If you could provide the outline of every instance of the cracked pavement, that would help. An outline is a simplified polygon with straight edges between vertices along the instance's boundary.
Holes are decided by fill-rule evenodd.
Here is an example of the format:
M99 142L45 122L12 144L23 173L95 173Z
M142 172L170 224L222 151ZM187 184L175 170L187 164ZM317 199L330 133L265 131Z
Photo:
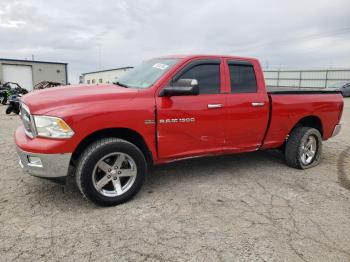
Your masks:
M98 260L113 261L315 261L350 261L350 97L345 102L341 133L336 137L324 143L323 158L319 166L303 171L290 168L284 164L283 157L278 151L270 151L188 160L152 168L140 193L130 202L116 207L106 208L97 207L83 198L71 178L66 187L23 174L18 164L12 135L15 129L20 123L17 115L5 115L5 106L0 106L0 261L94 261Z

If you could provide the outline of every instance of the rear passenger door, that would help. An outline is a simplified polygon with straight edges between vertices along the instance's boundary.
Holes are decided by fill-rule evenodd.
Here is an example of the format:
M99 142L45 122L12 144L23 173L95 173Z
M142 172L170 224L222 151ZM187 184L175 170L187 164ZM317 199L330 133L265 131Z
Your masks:
M254 64L251 62L226 59L225 67L226 66L227 91L225 103L225 115L226 119L225 130L225 141L224 149L227 151L237 152L244 151L253 151L259 148L265 133L267 127L269 115L269 106L268 97L264 86L258 86L259 82L263 84L263 79L257 81L256 74L258 64Z

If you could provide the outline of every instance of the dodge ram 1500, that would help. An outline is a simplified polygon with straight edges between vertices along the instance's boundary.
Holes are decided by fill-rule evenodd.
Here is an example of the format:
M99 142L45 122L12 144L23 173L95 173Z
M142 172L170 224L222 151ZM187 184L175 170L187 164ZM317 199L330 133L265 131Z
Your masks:
M286 164L294 168L305 169L317 165L321 160L322 142L337 134L340 130L340 123L343 107L342 95L337 91L323 90L280 89L267 90L260 64L256 59L239 57L204 55L172 56L153 59L145 62L121 76L115 84L85 85L55 88L34 92L23 97L21 107L21 116L23 124L15 131L15 141L21 167L30 174L54 180L63 180L72 169L77 183L84 196L99 205L116 205L127 201L139 191L147 174L149 166L191 157L237 153L276 148L282 149L285 155Z

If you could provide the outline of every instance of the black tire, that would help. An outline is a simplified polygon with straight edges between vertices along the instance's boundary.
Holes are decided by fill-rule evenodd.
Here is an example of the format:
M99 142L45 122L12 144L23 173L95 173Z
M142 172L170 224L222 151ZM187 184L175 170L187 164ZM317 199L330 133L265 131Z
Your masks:
M106 138L97 141L88 146L80 158L76 171L76 181L80 190L85 197L100 206L112 206L124 203L132 198L141 188L143 184L145 176L147 175L147 164L144 156L140 149L130 142L116 138ZM132 158L136 165L137 171L135 180L130 188L122 194L117 196L106 196L99 192L94 185L93 178L95 167L98 161L104 157L116 152L120 152L126 154Z
M6 110L6 114L10 114L12 111L13 107L12 106L8 106L8 108Z
M7 98L5 98L2 100L2 104L5 105L7 104Z
M310 127L296 127L290 134L286 143L285 156L286 163L291 167L299 169L305 169L313 167L319 164L321 159L322 149L322 136L318 130ZM316 151L313 157L310 159L310 163L305 164L302 160L303 149L308 140L310 136L316 139Z

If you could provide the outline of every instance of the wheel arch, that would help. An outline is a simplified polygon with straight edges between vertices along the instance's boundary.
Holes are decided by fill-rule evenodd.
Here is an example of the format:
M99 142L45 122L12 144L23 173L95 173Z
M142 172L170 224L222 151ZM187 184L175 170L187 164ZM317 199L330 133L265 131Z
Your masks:
M72 155L72 162L76 167L76 163L79 159L79 157L88 145L95 141L99 139L105 138L112 137L123 139L137 146L141 150L145 157L148 164L153 164L153 157L152 153L141 134L140 134L134 130L127 128L107 128L105 129L98 130L86 136L78 145L74 151Z
M320 133L322 137L324 132L323 125L321 119L317 116L313 115L309 115L302 118L297 121L289 132L288 134L289 134L297 127L303 126L304 127L311 127L317 129Z

